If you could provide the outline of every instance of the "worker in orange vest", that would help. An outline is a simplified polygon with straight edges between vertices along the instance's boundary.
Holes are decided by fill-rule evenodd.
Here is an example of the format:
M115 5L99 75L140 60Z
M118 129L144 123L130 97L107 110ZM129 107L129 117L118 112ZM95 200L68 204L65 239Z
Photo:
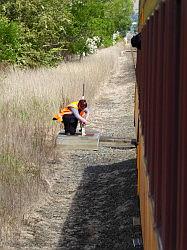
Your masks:
M54 115L53 120L56 120L64 123L65 134L68 135L73 135L76 133L76 129L78 124L78 120L80 122L81 126L87 125L88 122L87 121L89 114L90 113L88 107L87 108L87 103L85 99L81 99L81 100L74 102L70 103L69 105L62 109L61 109L59 114Z

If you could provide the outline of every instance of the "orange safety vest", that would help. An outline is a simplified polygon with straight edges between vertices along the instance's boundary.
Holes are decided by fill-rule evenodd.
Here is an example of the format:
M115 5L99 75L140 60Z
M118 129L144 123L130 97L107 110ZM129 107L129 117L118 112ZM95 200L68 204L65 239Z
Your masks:
M78 101L70 103L67 107L66 107L62 109L61 108L59 113L54 115L54 119L55 117L58 122L63 122L63 115L68 114L72 114L73 112L72 113L71 108L77 109L78 111ZM78 114L83 117L85 113L86 112L82 111Z

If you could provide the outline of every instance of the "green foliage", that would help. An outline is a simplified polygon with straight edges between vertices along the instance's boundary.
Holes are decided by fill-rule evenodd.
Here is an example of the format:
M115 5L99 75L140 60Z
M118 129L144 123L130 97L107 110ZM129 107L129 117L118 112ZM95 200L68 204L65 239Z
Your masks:
M112 0L114 1L109 1L106 3L107 7L106 10L107 8L106 14L107 18L112 20L114 25L115 29L114 31L118 31L124 33L129 29L131 22L130 16L132 12L132 1L130 0Z
M7 18L3 17L0 17L0 60L1 62L6 61L13 63L15 63L18 56L19 52L21 48L21 26L16 22L12 22L14 21L9 22Z
M17 61L18 64L27 65L34 67L38 65L50 65L61 59L58 52L63 50L65 29L63 28L70 22L69 17L70 15L65 8L65 4L60 0L51 1L47 0L27 0L29 1L21 0L7 1L0 6L1 15L6 17L10 23L15 22L19 23L23 28L22 46L19 51L19 55L16 55ZM13 33L11 37L14 37Z
M88 38L99 36L103 44L108 46L112 44L112 34L117 31L125 33L130 24L130 17L132 9L132 0L45 0L3 0L0 6L0 47L1 53L0 58L0 62L6 61L32 67L36 67L40 65L53 65L62 59L67 54L81 54L87 50L85 45Z

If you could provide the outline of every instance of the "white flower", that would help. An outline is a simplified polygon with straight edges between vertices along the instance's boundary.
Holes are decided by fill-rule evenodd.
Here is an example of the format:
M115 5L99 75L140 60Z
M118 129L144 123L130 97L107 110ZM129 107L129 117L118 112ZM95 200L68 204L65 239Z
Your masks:
M116 44L117 40L118 39L120 35L119 31L117 31L117 32L113 34L112 39L113 37L113 45Z
M88 38L86 42L86 46L88 50L89 51L87 52L92 54L96 52L98 47L100 44L101 39L97 36L96 36L92 38Z

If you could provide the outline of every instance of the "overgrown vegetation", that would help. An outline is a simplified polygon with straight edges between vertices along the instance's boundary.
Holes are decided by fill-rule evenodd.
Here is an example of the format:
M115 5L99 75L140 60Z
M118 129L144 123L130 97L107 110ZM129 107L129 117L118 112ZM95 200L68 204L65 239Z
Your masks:
M16 69L5 72L1 71L0 85L1 89L0 96L0 191L0 246L7 242L7 239L12 238L15 244L16 237L19 237L20 224L26 209L30 206L47 184L45 175L43 175L43 169L51 166L45 166L50 162L55 162L56 158L55 145L55 137L60 128L58 124L52 120L53 115L58 111L60 104L64 104L67 100L71 101L78 100L82 94L82 84L85 83L85 95L89 105L94 104L94 97L98 92L101 85L115 72L119 56L123 47L121 43L114 46L98 51L98 53L84 58L81 62L61 63L57 68L37 69Z
M97 46L108 46L113 44L112 35L118 31L124 35L130 25L130 17L132 10L132 0L45 0L2 0L0 7L0 62L6 62L25 66L36 67L42 65L53 65L68 55L73 54L77 54L81 55L85 53L89 53L90 49L87 45L87 38L91 39L94 37L99 37Z
M92 55L79 62L59 64L57 68L46 68L38 66L52 66L72 55L81 55L92 53L100 46L107 47L115 43L120 34L125 33L130 24L130 16L132 8L132 0L12 0L1 0L0 9L0 68L1 72L0 81L0 195L0 245L7 241L8 236L13 232L12 228L17 229L25 211L43 188L46 184L41 173L42 166L55 158L54 143L56 134L59 128L52 120L53 114L57 112L60 102L62 106L67 100L76 100L81 96L82 84L86 84L86 97L89 104L93 103L93 99L102 83L110 76L115 67L122 49L119 45L99 51L97 55ZM6 68L7 65L16 65L26 67L22 70L10 67ZM36 69L27 69L31 67Z

